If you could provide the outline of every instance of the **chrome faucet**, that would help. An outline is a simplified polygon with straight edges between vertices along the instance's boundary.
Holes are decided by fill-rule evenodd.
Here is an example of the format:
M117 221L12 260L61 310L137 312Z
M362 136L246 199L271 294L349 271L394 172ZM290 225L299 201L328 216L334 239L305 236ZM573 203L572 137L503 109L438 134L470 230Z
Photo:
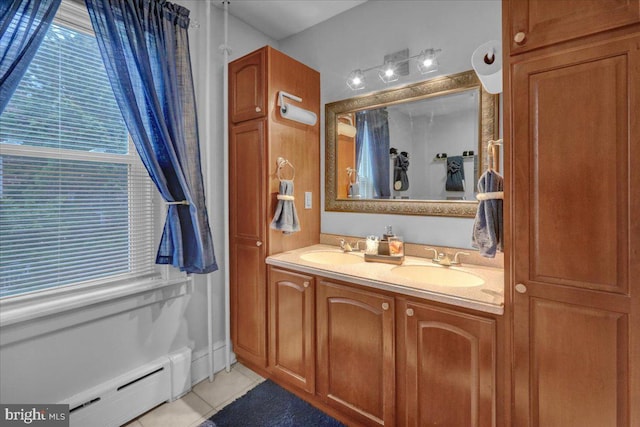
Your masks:
M351 243L347 242L344 238L338 238L340 247L343 251L344 252L349 252L360 251L359 245L360 241L353 242Z
M461 263L459 256L464 255L469 256L470 254L466 252L456 252L453 258L447 253L441 252L440 254L435 248L426 248L426 250L434 252L434 257L432 258L432 262L440 265L448 267L452 265L460 265Z

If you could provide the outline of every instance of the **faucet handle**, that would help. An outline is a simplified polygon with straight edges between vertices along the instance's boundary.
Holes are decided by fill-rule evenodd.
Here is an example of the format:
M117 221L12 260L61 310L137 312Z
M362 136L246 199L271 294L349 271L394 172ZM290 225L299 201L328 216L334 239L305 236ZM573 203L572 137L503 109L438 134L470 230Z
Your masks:
M345 252L349 252L353 251L351 244L350 244L343 238L337 238L339 242L340 248Z
M448 253L444 252L439 254L438 262L440 265L447 266L454 264L454 263L451 259L450 255Z
M460 262L459 257L461 255L466 256L470 256L470 254L466 252L456 252L454 256L454 260L453 260L452 264L461 264L461 260Z
M426 251L433 251L434 254L432 259L437 261L438 259L439 261L439 254L437 250L433 248L425 248Z

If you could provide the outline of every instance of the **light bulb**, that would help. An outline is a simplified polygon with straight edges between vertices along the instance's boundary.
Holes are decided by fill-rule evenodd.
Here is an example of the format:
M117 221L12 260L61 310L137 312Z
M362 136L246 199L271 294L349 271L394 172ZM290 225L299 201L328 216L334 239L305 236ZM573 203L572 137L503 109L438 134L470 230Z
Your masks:
M396 64L391 61L387 61L378 71L378 74L380 78L384 83L388 83L396 81L399 79L399 75L395 72Z
M419 56L417 64L419 70L421 74L424 74L434 72L438 70L438 62L436 58L437 53L439 50L432 49L428 49L422 51Z
M365 80L364 73L359 69L352 71L349 75L347 80L347 84L351 90L359 90L365 88Z

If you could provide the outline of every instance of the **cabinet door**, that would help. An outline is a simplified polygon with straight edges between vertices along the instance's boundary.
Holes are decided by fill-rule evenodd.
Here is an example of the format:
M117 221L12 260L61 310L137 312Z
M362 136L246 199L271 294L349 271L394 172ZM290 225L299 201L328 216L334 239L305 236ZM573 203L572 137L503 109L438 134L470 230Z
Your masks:
M478 427L495 425L495 389L496 329L495 320L412 302L400 302L398 306L398 406L398 426L429 426L433 425Z
M275 267L269 268L269 369L273 376L311 393L315 393L315 349L314 336L315 316L314 283L313 277L280 269Z
M264 123L259 120L231 127L230 134L229 167L230 251L230 276L231 326L234 351L238 357L262 367L266 367L267 356L266 349L267 320L266 297L267 293L265 255L266 247L264 240L266 224L263 169L264 133Z
M513 220L514 244L514 372L515 426L605 427L629 425L629 414L636 410L634 425L638 425L640 341L638 324L640 280L640 226L640 132L638 118L640 107L640 37L635 36L541 57L512 65L513 168L514 174Z
M640 0L511 0L508 4L511 19L509 24L511 44L511 53L518 53L534 49L631 24L640 22ZM524 39L515 38L520 33Z
M320 281L317 290L317 339L318 365L317 390L319 395L331 406L335 407L364 425L394 425L395 384L394 335L394 299L367 291L362 291L326 281Z
M231 122L236 123L257 118L264 117L266 113L266 54L264 49L261 49L235 61L229 64L229 111Z

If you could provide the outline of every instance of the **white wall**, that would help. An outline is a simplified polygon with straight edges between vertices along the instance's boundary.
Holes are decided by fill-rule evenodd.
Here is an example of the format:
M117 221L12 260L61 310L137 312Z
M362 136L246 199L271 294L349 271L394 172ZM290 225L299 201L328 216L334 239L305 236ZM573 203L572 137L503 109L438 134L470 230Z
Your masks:
M426 144L421 144L424 149L419 155L423 158L417 159L417 164L429 165L428 167L413 170L417 175L414 180L423 184L419 199L438 199L443 200L449 197L462 197L466 200L474 200L475 183L474 176L474 162L472 157L463 161L465 181L465 192L446 191L447 167L447 159L440 160L435 158L437 153L447 153L448 157L459 156L465 151L472 150L478 152L477 144L472 143L478 141L477 110L467 109L453 113L438 116L433 120L415 120L423 128L418 131L420 141L428 140Z
M206 276L195 276L193 285L179 285L154 292L146 292L73 310L62 314L2 327L0 333L0 398L3 403L56 403L184 346L190 346L194 353L194 379L199 380L206 376L207 326ZM223 110L222 87L223 58L217 47L223 43L223 12L210 2L178 0L191 11L191 17L199 26L189 30L201 136L202 161L206 176L210 219L218 263L221 270L211 274L213 281L213 338L221 356L224 339L224 259L223 196ZM232 58L239 57L266 44L277 46L275 42L242 22L230 17L229 43L233 49ZM215 370L223 369L223 358L217 357Z
M296 35L280 41L280 50L321 72L322 104L356 96L346 85L344 80L352 69L373 67L382 63L384 55L408 48L411 56L431 47L443 49L439 58L440 68L437 75L456 73L471 69L470 58L475 48L486 41L494 39L501 40L501 2L497 0L434 1L370 1ZM324 212L322 218L322 232L352 235L382 234L385 225L389 224L408 241L429 244L469 248L473 219ZM387 87L372 73L368 73L366 93ZM411 75L403 77L393 84L399 86L424 79L418 72L412 70ZM320 137L324 145L324 128Z

